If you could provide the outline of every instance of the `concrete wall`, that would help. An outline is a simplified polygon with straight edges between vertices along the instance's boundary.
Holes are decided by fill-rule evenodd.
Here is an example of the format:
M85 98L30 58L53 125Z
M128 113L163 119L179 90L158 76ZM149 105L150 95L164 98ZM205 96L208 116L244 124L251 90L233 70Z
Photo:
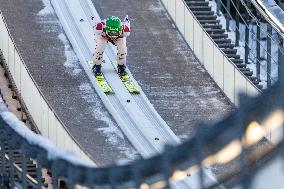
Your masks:
M45 99L40 90L34 81L27 68L24 62L14 44L13 40L5 23L3 16L0 11L0 48L3 53L3 55L11 76L12 76L13 82L17 90L20 94L20 97L25 104L34 122L43 136L47 138L57 146L64 149L72 149L82 157L88 161L92 162L91 158L84 152L80 146L70 134L53 110Z

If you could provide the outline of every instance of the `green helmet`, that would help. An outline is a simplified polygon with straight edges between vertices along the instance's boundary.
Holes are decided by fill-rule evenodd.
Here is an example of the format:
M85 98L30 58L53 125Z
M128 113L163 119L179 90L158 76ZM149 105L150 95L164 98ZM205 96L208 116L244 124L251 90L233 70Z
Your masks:
M105 27L103 28L105 28L107 33L118 32L118 33L122 32L122 25L121 21L118 17L114 16L109 16L111 17L107 18Z

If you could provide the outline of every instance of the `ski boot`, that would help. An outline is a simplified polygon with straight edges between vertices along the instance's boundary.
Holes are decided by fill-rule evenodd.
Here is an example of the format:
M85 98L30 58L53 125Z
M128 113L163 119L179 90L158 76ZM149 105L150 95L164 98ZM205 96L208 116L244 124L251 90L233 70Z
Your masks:
M101 71L101 65L94 65L92 68L94 74L96 78L100 79L103 78L103 75Z
M118 72L119 76L123 79L127 79L128 77L128 75L125 69L126 67L124 64L123 65L119 65L117 66L118 70Z

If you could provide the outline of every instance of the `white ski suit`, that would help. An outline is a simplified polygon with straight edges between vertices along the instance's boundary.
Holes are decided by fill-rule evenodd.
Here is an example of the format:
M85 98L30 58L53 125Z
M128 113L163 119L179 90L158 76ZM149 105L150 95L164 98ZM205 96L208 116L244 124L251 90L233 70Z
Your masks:
M110 43L116 46L117 48L117 59L118 65L125 65L126 63L127 48L126 43L126 39L130 34L130 23L127 17L126 17L122 23L123 30L121 36L120 36L116 39L112 39L108 36L106 34L104 27L106 20L103 20L98 23L93 24L93 28L95 33L96 41L96 45L95 50L93 56L93 60L95 65L101 65L101 64L103 60L103 54L105 50L107 44Z

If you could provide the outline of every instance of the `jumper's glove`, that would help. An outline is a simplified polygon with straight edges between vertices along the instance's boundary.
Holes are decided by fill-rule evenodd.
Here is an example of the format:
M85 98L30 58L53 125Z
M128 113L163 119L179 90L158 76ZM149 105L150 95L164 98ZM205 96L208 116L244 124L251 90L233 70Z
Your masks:
M127 14L124 19L124 22L130 22Z
M93 16L92 15L91 20L95 20L95 17Z

